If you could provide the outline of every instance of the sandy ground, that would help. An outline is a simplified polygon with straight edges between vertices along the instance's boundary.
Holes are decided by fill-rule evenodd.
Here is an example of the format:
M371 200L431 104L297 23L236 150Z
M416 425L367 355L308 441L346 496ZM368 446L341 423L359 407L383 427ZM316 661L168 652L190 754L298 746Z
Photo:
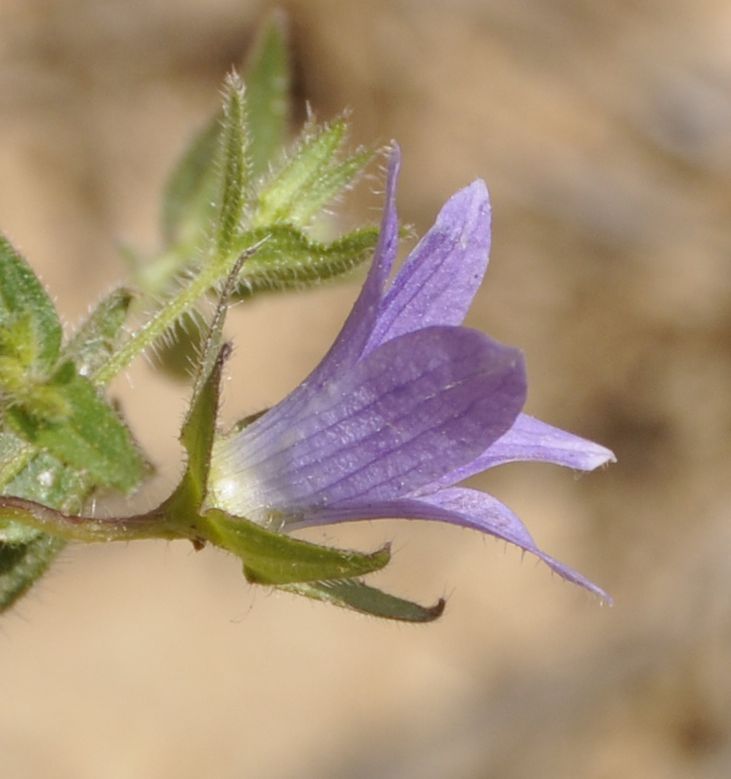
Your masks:
M446 616L428 628L386 624L247 586L234 559L178 543L68 549L56 569L0 626L0 775L4 779L380 777L555 777L677 779L731 776L731 478L731 230L731 12L720 0L595 3L589 0L336 2L290 1L299 105L307 98L322 117L352 108L357 142L399 140L405 153L400 202L402 218L424 231L446 196L478 175L488 180L494 204L493 264L468 321L526 352L532 413L614 448L620 464L581 479L553 466L513 465L474 480L515 508L547 550L591 576L615 595L615 607L606 609L505 545L452 528L393 521L310 533L312 539L370 547L391 538L396 561L377 581L425 602L447 594ZM222 74L245 53L261 4L230 0L162 2L2 0L0 18L0 227L37 267L70 325L124 274L116 243L125 239L153 252L157 239L157 198L167 170L192 131L215 105ZM358 291L352 283L246 304L235 311L230 330L237 343L223 412L229 421L276 401L318 361ZM143 361L113 386L160 475L134 505L148 506L172 484L182 458L175 438L189 388L161 378ZM349 198L344 211L358 220L377 216L377 177Z

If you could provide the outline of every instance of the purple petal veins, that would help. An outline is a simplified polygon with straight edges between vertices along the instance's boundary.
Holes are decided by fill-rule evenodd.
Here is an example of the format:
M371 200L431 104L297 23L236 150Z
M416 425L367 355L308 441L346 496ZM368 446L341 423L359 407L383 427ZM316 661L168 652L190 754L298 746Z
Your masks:
M603 590L541 551L521 521L493 496L453 485L484 470L512 461L540 461L588 471L614 459L610 450L522 414L527 386L521 354L461 325L486 270L490 243L490 206L486 186L479 180L454 195L441 210L434 225L409 256L387 290L387 281L395 259L398 235L395 196L400 154L395 147L390 162L380 240L364 286L333 346L307 379L285 399L243 430L218 440L213 450L208 501L234 514L267 524L275 517L283 529L386 517L440 521L489 533L537 556L561 576L607 599Z

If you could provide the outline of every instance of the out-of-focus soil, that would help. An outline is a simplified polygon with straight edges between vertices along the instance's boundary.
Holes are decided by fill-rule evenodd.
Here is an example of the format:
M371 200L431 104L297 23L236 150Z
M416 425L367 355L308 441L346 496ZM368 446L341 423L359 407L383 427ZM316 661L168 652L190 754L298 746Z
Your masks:
M196 554L182 544L68 549L56 569L3 622L0 634L0 774L9 779L248 777L551 777L676 779L731 776L731 147L731 9L719 0L594 3L588 0L452 2L293 0L289 7L298 99L324 118L351 107L355 142L399 140L405 157L399 199L401 217L423 233L448 195L479 175L489 183L495 213L491 269L467 322L525 350L530 379L529 412L614 448L619 464L581 479L552 466L512 465L474 480L518 511L543 547L608 588L617 604L606 609L511 549L465 530L397 521L309 533L311 538L367 547L392 538L396 561L376 581L422 601L448 595L446 616L427 628L385 624L248 587L235 560L209 550ZM160 2L4 0L0 8L0 227L38 269L70 326L125 273L118 242L156 249L158 197L164 176L188 137L215 106L223 73L242 59L262 6L238 0ZM231 332L237 343L223 412L228 421L275 402L314 366L340 325L358 288L353 281L295 295L264 298L235 310ZM160 472L151 490L134 500L145 507L170 486L182 462L176 436L189 388L162 379L143 361L113 388ZM348 219L376 219L382 180L378 169L343 205Z

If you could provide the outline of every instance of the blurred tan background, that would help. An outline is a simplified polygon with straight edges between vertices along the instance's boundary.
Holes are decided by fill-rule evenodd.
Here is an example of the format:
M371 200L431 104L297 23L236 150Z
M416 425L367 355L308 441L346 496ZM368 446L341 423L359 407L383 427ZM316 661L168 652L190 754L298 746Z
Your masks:
M606 586L617 602L608 610L505 545L456 528L393 521L312 532L310 538L367 547L392 538L396 561L375 581L426 603L447 594L446 616L428 628L387 624L247 586L236 561L210 550L195 554L183 543L68 549L56 569L0 626L0 775L3 779L383 777L718 778L731 775L731 128L731 7L720 0L595 3L587 0L289 1L299 110L306 97L324 118L351 106L357 142L399 140L404 152L400 215L423 233L448 195L478 175L488 180L494 203L493 264L468 321L526 352L531 384L528 411L614 448L620 464L580 479L551 465L512 465L475 480L519 512L544 548ZM216 105L220 80L231 63L241 61L264 4L244 0L104 1L2 0L0 7L0 227L39 270L70 325L123 275L118 240L155 251L158 196L167 171L190 134ZM229 420L270 404L291 388L322 355L358 290L353 282L298 295L260 300L236 310L231 331L238 340L223 414ZM189 389L159 378L143 361L113 388L161 473L151 491L135 500L143 508L170 487L182 458L175 438ZM362 185L344 206L352 218L378 218L377 178Z

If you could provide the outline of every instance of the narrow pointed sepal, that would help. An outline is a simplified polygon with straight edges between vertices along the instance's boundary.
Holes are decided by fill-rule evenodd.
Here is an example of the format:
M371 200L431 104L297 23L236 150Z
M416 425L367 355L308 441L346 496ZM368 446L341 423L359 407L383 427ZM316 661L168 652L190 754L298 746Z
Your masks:
M379 570L389 563L391 548L387 545L369 554L320 546L273 531L242 518L234 517L216 509L211 509L204 514L199 523L202 538L236 555L243 561L246 578L253 583L275 585L359 576Z
M425 607L413 602L385 593L358 580L347 579L341 580L294 584L279 586L279 589L371 616L405 622L422 623L434 621L444 612L445 600L440 598L432 607Z

